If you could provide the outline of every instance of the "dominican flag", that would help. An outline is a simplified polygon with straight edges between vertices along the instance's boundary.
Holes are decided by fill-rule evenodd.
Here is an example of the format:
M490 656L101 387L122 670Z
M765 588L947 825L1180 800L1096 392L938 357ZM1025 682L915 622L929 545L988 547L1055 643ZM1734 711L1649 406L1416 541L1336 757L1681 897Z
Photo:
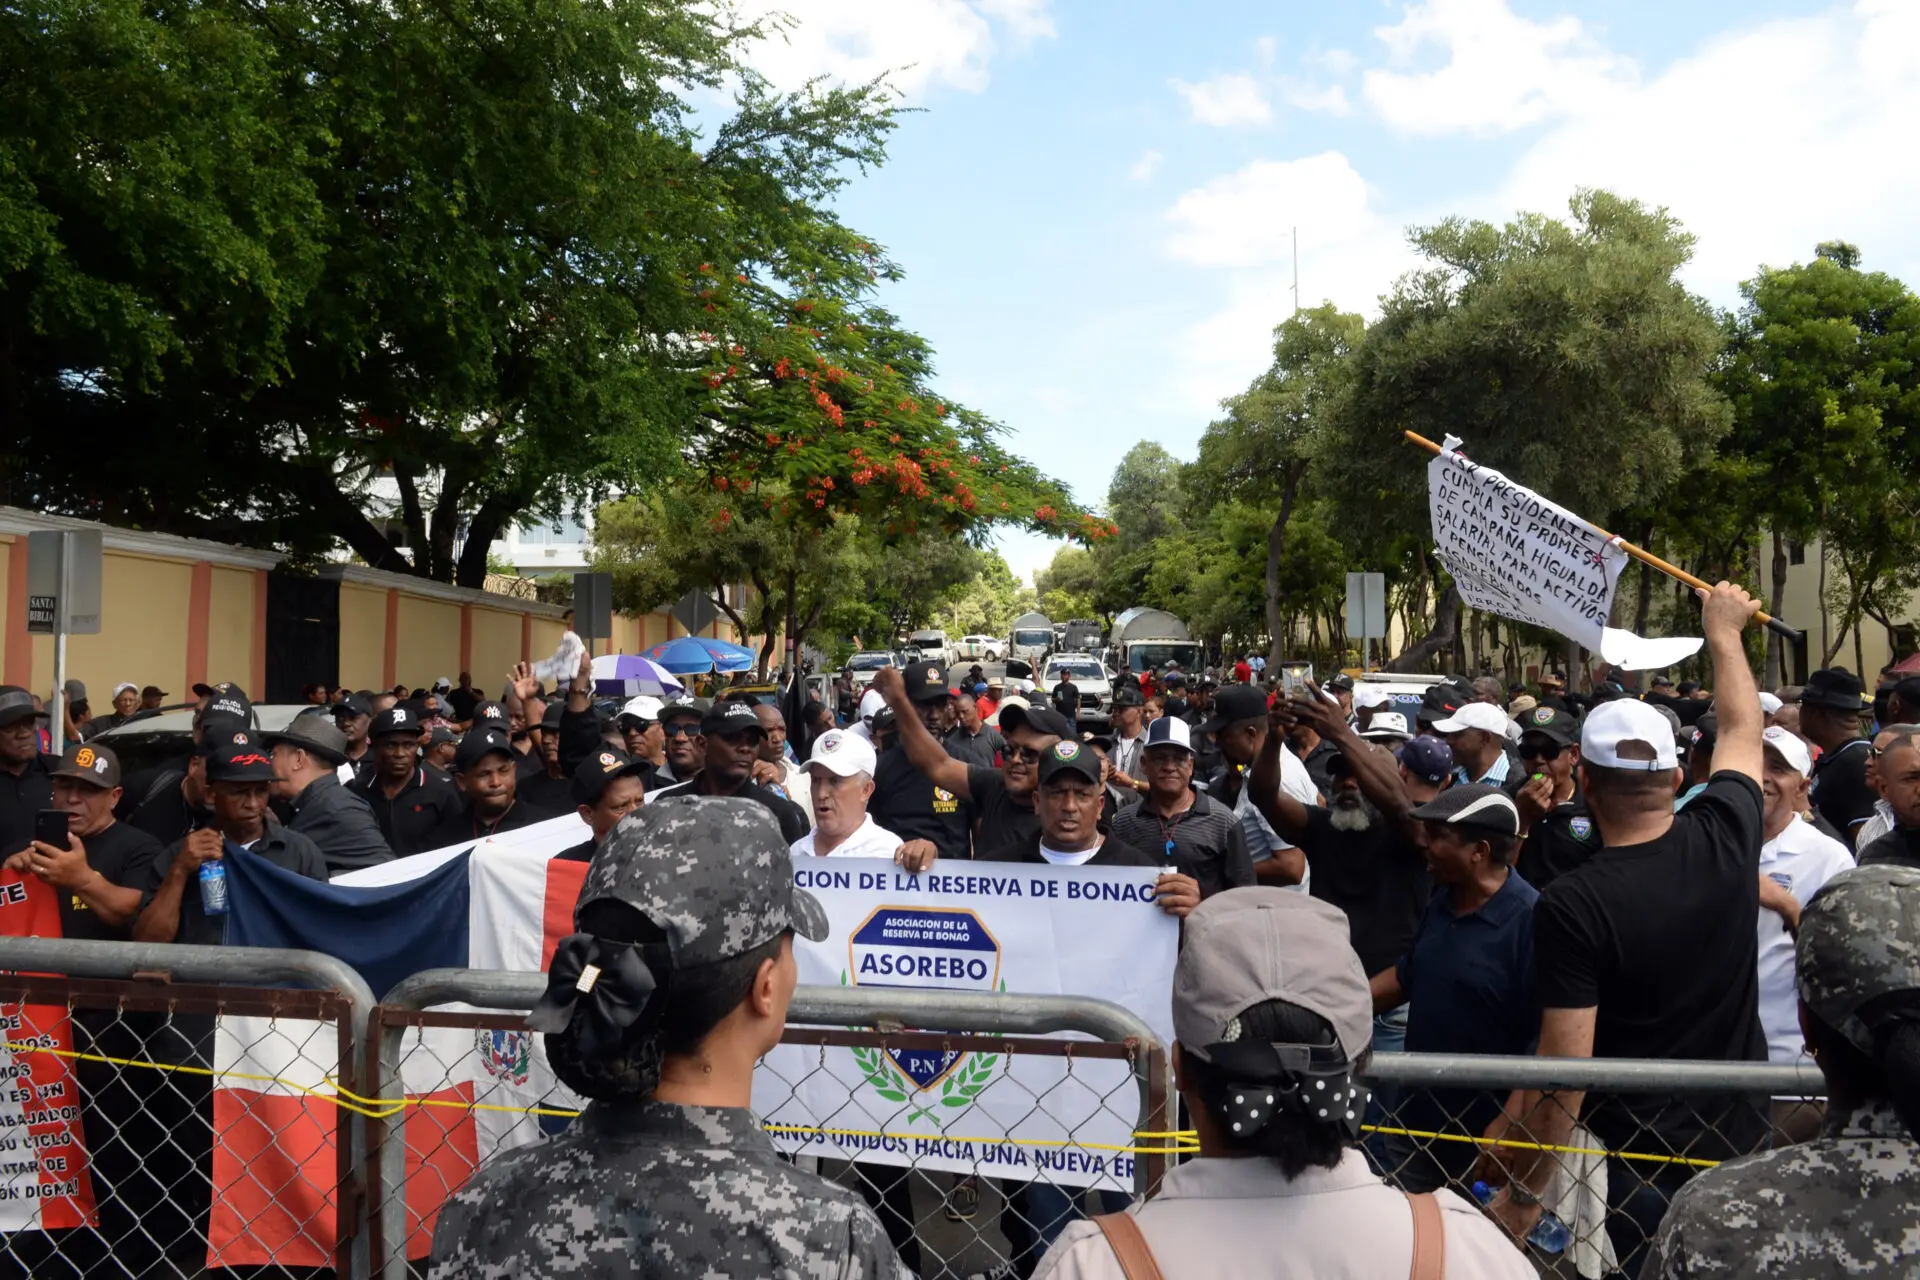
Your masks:
M478 843L401 859L323 884L255 859L230 860L227 944L313 950L336 956L358 970L377 998L413 972L445 967L541 971L570 928L587 864L551 861L553 854L581 840L585 824L571 814ZM331 1029L298 1022L222 1016L216 1038L214 1187L208 1265L331 1266L335 1255L334 1204L338 1181L337 1037ZM432 1028L409 1031L401 1062L407 1109L409 1257L425 1257L440 1204L493 1152L538 1138L542 1125L524 1109L579 1105L552 1077L537 1039L529 1033Z

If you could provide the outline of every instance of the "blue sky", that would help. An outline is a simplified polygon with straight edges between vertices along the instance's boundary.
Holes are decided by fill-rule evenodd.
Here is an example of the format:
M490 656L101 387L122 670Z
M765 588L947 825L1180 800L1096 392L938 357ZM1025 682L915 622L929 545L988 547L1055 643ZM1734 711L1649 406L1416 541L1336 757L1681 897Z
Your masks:
M1699 238L1689 286L1724 307L1757 265L1805 260L1818 240L1839 237L1861 245L1867 265L1920 283L1920 166L1912 162L1911 125L1920 115L1920 2L1881 0L1835 5L1785 3L1535 3L1530 0L1175 5L1117 0L784 0L795 27L755 59L780 84L823 73L855 80L885 71L910 106L884 168L852 183L839 202L846 221L886 245L908 274L883 300L939 352L941 389L1007 424L1012 445L1097 505L1116 460L1143 438L1188 458L1221 399L1239 390L1266 364L1272 327L1293 309L1291 227L1299 227L1300 300L1368 312L1410 262L1403 229L1453 214L1503 220L1521 208L1561 214L1576 185L1600 186L1672 209ZM1001 543L1022 577L1051 559L1052 544L1020 534Z

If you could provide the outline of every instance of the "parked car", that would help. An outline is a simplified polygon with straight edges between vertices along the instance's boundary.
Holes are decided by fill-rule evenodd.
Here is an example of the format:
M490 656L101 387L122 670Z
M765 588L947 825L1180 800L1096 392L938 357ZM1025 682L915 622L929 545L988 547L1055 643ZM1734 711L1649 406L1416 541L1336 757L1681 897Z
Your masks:
M891 651L868 651L854 653L848 660L845 669L846 674L857 695L870 686L879 669L901 665Z
M1113 706L1113 689L1110 676L1104 665L1090 654L1058 654L1049 659L1045 665L1039 685L1047 693L1065 677L1069 677L1080 692L1079 722L1083 728L1105 728L1111 721Z
M933 629L912 632L908 638L909 645L919 650L923 659L935 661L944 666L951 666L955 658L955 653L943 630Z
M1391 699L1387 709L1404 714L1410 727L1417 725L1417 714L1427 689L1444 681L1446 677L1420 673L1407 674L1380 672L1370 672L1355 677L1355 693L1367 685L1384 690Z
M182 761L191 753L194 712L191 708L161 712L104 730L92 740L111 748L120 762L124 779L130 779L136 774ZM275 732L285 729L297 715L308 709L307 704L270 704L253 706L255 728L263 732Z
M956 653L955 661L995 662L1001 660L1006 651L1005 638L976 634L963 636L955 647Z

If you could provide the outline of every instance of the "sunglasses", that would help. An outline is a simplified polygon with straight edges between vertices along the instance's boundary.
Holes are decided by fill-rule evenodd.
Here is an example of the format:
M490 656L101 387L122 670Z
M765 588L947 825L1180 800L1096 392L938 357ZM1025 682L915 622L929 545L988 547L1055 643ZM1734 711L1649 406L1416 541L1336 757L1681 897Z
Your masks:
M700 730L696 724L685 722L680 722L663 726L663 733L665 737L700 736Z
M1550 762L1558 759L1565 749L1562 745L1551 743L1530 745L1522 742L1517 749L1517 755L1524 760L1537 760L1543 762Z
M1032 762L1036 763L1042 758L1043 752L1027 746L1008 744L1004 750L1003 754L1006 760L1012 762Z

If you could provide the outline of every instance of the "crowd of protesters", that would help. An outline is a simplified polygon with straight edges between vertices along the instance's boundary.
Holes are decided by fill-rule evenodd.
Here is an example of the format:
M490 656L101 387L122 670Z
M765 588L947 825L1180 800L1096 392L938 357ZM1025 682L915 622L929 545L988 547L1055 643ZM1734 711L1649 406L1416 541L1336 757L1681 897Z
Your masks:
M1172 669L1123 676L1104 732L1081 731L1078 704L925 661L883 670L849 710L754 695L598 700L585 654L548 687L523 663L489 699L466 676L425 689L357 692L313 686L290 722L263 733L246 692L231 684L196 687L190 751L158 768L124 778L108 728L138 723L169 695L119 685L113 715L96 721L68 689L73 746L46 754L43 704L26 690L0 686L0 859L58 889L65 936L218 945L225 922L199 890L204 866L250 856L317 880L577 813L588 834L558 856L593 863L645 805L723 799L762 810L793 857L886 857L915 872L941 859L1158 868L1158 905L1190 928L1206 904L1265 894L1318 905L1301 930L1337 922L1363 985L1364 1027L1310 1006L1332 1030L1283 1018L1255 1036L1318 1047L1264 1075L1238 1076L1193 1057L1181 1085L1221 1154L1241 1154L1220 1123L1224 1082L1350 1078L1378 1051L1815 1064L1828 1075L1827 1100L1439 1088L1370 1096L1361 1121L1277 1149L1284 1178L1190 1189L1199 1198L1324 1181L1451 1195L1485 1184L1490 1218L1524 1241L1548 1212L1583 1228L1604 1274L1693 1275L1796 1229L1794 1256L1818 1262L1860 1233L1886 1231L1902 1267L1920 1257L1916 1146L1920 961L1866 1010L1814 997L1807 926L1820 891L1874 865L1881 905L1913 927L1920 884L1920 678L1886 682L1873 696L1846 670L1817 671L1800 687L1758 691L1739 640L1754 603L1724 585L1702 600L1712 691L1655 677L1639 695L1609 673L1581 695L1547 672L1532 690L1485 678L1434 683L1417 700L1347 676L1283 695L1248 661L1215 676ZM1001 1188L1009 1274L1115 1275L1077 1221L1100 1204L1038 1182ZM862 1166L862 1184L901 1266L922 1269L908 1175ZM1749 1160L1695 1179L1701 1167L1760 1152L1786 1208L1756 1223L1702 1210L1735 1183L1759 1196ZM1859 1206L1825 1235L1814 1209L1829 1194L1793 1184L1842 1166ZM1184 1253L1206 1233L1147 1212L1148 1242ZM981 1184L964 1178L945 1193L949 1218L977 1214ZM1507 1275L1505 1260L1474 1243L1455 1274ZM1827 911L1840 955L1859 905ZM63 845L34 825L48 808L69 814ZM1759 1274L1826 1274L1813 1264Z

